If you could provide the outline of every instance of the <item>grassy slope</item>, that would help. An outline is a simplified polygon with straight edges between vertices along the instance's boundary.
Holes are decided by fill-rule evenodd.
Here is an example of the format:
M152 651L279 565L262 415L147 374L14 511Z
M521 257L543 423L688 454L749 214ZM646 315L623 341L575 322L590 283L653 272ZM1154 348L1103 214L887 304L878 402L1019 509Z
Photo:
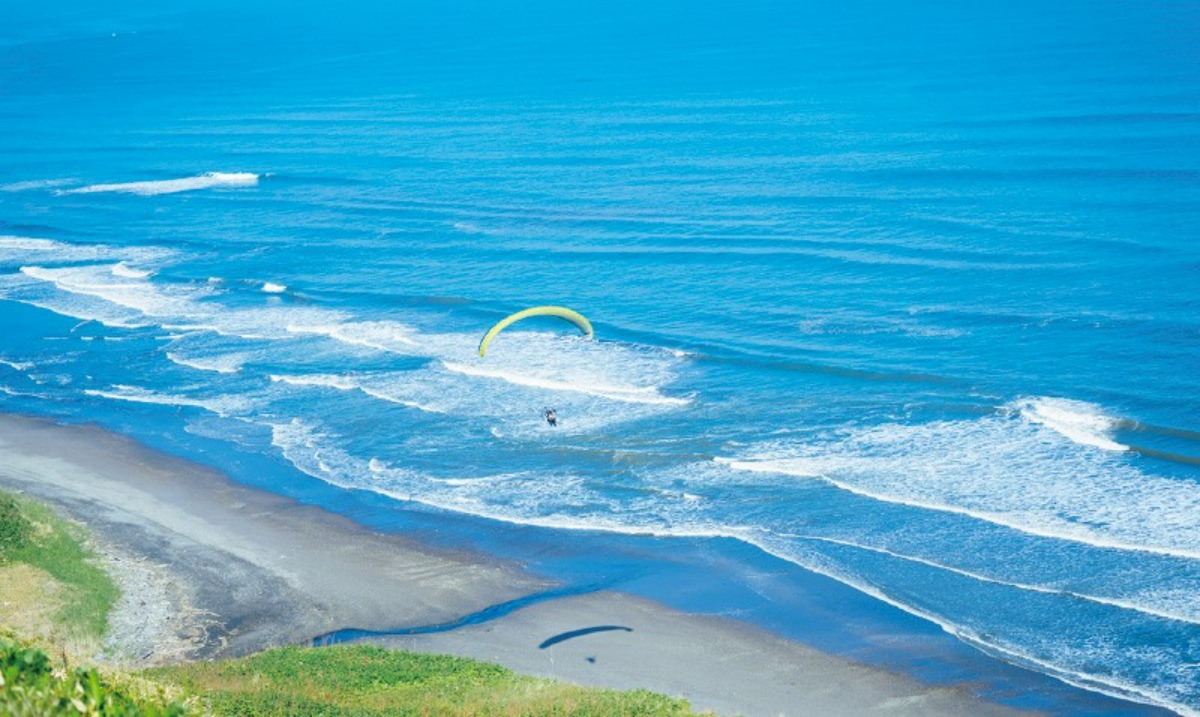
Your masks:
M33 501L0 492L0 562L24 564L44 572L62 587L57 593L62 603L52 616L53 631L69 643L97 645L107 628L107 617L119 596L118 589L110 577L96 563L94 553L85 547L86 534L82 528L61 519L49 508Z
M144 675L200 696L215 715L316 715L530 715L692 715L687 702L642 690L624 692L583 687L518 674L499 666L456 657L389 650L371 646L361 645L324 648L284 647L241 659L150 670Z

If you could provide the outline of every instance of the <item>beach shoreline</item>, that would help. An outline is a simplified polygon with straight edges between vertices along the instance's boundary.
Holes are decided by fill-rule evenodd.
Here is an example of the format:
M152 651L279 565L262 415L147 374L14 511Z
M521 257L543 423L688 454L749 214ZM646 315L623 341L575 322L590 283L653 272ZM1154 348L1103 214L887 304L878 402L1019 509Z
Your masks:
M504 561L426 546L400 535L374 531L344 517L281 496L240 485L215 470L147 448L133 440L92 425L59 425L43 419L0 414L0 486L50 502L90 528L125 594L114 615L110 648L128 664L143 665L241 655L275 645L307 642L319 635L342 629L377 631L454 624L457 619L551 591L555 584ZM779 714L816 711L823 714L1012 715L1021 712L977 697L968 686L927 685L913 678L834 656L731 619L685 613L647 599L611 590L534 599L488 619L417 635L370 637L369 641L387 646L487 659L523 672L597 686L649 689L687 698L698 708L724 713Z

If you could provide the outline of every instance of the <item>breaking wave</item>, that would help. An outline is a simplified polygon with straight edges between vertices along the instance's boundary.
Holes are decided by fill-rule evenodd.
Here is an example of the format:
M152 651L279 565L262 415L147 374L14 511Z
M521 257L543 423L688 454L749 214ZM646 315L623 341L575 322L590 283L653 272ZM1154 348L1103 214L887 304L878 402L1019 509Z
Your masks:
M261 175L253 173L207 172L196 176L167 180L157 180L89 185L73 189L59 190L61 194L117 193L127 193L145 196L149 196L223 187L248 187L258 185Z

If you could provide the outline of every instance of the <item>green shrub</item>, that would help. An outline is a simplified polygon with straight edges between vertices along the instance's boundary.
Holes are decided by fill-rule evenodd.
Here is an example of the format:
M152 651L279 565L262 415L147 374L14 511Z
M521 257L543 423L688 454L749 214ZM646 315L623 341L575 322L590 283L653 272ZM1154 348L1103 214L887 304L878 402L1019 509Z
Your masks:
M96 669L88 667L75 668L68 673L56 673L47 655L39 649L0 638L0 713L9 717L44 717L64 715L98 717L181 717L187 713L180 704L149 700L135 700L109 684Z
M0 493L0 562L5 561L10 553L28 544L32 532L32 526L29 521L24 515L15 499L8 494Z

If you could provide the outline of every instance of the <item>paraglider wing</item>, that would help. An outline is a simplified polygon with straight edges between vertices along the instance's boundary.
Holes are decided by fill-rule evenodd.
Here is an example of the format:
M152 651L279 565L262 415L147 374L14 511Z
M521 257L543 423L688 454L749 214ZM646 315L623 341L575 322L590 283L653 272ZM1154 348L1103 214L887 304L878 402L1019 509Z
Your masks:
M484 336L479 345L479 356L484 357L491 340L508 326L523 319L534 316L552 316L568 320L577 325L585 334L586 338L592 338L594 334L591 324L584 316L568 308L556 306L538 306L514 313L506 317L494 325Z

